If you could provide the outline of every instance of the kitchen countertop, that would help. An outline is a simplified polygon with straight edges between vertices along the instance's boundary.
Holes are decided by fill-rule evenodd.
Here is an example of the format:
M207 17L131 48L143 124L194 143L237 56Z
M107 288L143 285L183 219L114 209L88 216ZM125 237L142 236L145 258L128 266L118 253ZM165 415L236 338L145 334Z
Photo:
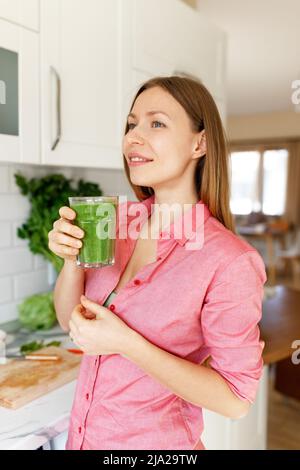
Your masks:
M16 410L12 410L0 407L0 450L34 450L48 442L50 440L68 429L70 413L76 386L76 381L73 381L39 398ZM12 354L18 352L21 344L36 340L43 340L48 343L53 340L57 340L61 341L61 346L66 348L70 347L74 348L74 344L66 333L57 325L53 328L49 330L34 332L30 332L21 328L19 322L15 321L0 325L0 329L6 331L8 335L6 352Z
M75 391L76 381L73 381L39 398L16 410L11 410L4 408L0 408L0 450L34 450L48 442L55 437L68 429L71 408Z

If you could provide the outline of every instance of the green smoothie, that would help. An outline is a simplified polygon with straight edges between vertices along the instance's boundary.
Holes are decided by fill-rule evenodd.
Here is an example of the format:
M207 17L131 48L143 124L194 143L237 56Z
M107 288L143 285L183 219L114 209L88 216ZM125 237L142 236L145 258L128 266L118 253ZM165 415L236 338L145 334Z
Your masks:
M116 224L118 201L118 197L94 197L89 197L85 198L81 197L75 198L69 198L71 208L76 212L76 217L74 224L81 228L84 232L84 237L82 240L82 247L79 252L77 259L77 264L86 267L99 267L107 265L113 265L115 261L115 248Z

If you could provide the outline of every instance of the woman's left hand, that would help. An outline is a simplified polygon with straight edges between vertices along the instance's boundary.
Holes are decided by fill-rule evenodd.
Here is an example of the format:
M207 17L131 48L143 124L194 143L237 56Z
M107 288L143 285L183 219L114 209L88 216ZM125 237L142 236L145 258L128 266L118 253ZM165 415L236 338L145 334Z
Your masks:
M69 322L70 332L70 336L74 342L78 345L83 352L90 355L126 354L127 348L130 344L134 330L129 327L126 323L110 310L90 300L81 295L81 304L76 305L73 311ZM90 312L85 313L86 309Z

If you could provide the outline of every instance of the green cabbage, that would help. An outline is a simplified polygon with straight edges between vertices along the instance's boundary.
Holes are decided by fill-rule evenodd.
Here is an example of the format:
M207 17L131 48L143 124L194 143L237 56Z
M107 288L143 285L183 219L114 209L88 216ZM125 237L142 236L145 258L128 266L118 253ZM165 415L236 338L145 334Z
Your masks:
M18 310L20 323L25 327L30 330L43 330L50 329L56 322L56 315L53 300L53 291L45 293L33 295L25 299L22 303L18 305Z

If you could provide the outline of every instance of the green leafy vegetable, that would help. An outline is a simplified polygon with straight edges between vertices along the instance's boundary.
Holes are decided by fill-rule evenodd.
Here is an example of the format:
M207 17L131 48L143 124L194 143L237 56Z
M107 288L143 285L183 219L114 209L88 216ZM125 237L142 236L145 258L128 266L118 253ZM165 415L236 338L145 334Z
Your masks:
M53 301L53 291L45 293L33 295L25 299L22 303L18 305L19 320L22 325L30 330L45 330L51 328L56 322L56 314Z
M54 265L55 270L59 273L64 263L63 259L51 252L48 246L48 232L52 230L54 221L59 218L59 208L63 206L69 206L68 197L75 196L102 196L102 191L97 184L90 182L86 182L81 179L77 182L77 186L72 186L73 179L69 179L61 174L53 174L40 178L36 178L28 179L20 173L15 173L15 180L20 189L22 194L28 197L31 207L29 216L27 220L22 226L17 229L17 234L20 239L29 239L29 247L32 253L41 255Z
M43 343L41 342L34 341L32 342L21 345L20 350L20 352L25 354L26 353L35 351L40 349L43 347Z
M20 352L23 354L27 354L27 353L36 351L44 347L53 346L60 346L62 342L58 341L53 341L46 344L42 341L38 342L39 341L34 341L32 342L23 344L20 348Z
M49 346L58 346L56 347L60 346L61 342L59 341L54 341L50 342L44 345L48 347Z

